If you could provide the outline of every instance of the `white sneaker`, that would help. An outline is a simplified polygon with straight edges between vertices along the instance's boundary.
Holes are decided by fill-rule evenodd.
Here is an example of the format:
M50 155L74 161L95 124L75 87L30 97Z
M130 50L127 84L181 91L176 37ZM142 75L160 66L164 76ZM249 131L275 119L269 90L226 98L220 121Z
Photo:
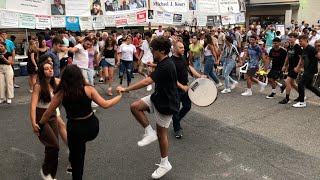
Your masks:
M172 169L172 167L169 161L166 165L157 164L155 165L159 166L153 173L151 177L153 178L151 179L158 179L165 175L166 173Z
M144 134L143 139L140 141L137 142L138 146L142 147L147 145L157 140L158 139L156 131L152 132L154 133L148 134Z
M11 99L7 99L7 103L10 104L12 103L12 100Z
M41 176L43 180L54 180L50 174L46 175L44 175L42 168L40 171Z
M220 92L223 94L230 93L231 92L230 88L226 89L225 89Z
M147 86L147 91L151 91L152 89L152 85L151 84Z
M97 104L93 101L92 100L91 107L95 107L93 108L98 107L100 106Z
M236 85L237 87L238 82L236 80L235 82L231 84L230 89L235 89Z
M0 99L0 104L4 102L6 100Z
M261 83L260 86L260 92L263 92L265 88L267 85L267 83Z
M243 96L252 96L252 91L247 89L244 93L240 94Z
M216 84L217 89L218 88L222 86L222 83L218 82L220 83Z
M306 107L306 102L299 102L295 104L293 104L293 107L298 108Z

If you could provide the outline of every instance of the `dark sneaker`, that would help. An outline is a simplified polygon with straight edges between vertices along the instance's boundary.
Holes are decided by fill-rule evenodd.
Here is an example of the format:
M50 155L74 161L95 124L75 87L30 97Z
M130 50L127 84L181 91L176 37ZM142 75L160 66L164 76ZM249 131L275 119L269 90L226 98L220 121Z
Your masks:
M280 92L281 94L285 91L286 87L285 85L284 85L280 87Z
M177 139L181 139L183 135L182 132L181 128L180 130L179 130L175 132L175 136Z
M268 99L276 98L275 97L276 93L272 93L268 96L265 97Z
M287 99L285 98L281 101L279 101L279 104L286 104L291 103L290 100L291 99Z
M120 85L122 85L122 81L124 80L120 79Z
M299 98L297 98L292 101L296 102L299 102Z

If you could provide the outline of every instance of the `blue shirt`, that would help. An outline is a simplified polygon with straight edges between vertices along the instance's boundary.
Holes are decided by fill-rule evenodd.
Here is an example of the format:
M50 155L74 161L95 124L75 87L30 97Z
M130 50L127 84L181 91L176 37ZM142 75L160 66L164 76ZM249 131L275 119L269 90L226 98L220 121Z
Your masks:
M249 68L259 68L259 62L261 58L263 52L262 51L260 47L260 46L257 45L254 47L250 45L249 44L248 50L249 60L248 62Z
M271 30L268 30L267 33L266 42L266 46L272 46L273 42L272 41L275 37L275 32L271 32Z
M6 39L4 42L6 45L7 52L12 53L12 52L15 48L15 47L14 43L10 40Z
M55 77L59 77L60 75L60 61L57 53L49 49L46 54L52 56L54 65L54 75Z

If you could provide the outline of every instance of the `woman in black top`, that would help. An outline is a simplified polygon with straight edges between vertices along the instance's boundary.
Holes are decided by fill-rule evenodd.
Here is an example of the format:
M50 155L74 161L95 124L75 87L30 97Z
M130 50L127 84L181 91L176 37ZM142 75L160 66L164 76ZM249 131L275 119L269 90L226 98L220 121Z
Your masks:
M46 41L44 38L39 44L39 59L42 55L46 54L47 50L48 52L49 47L46 46Z
M38 65L37 67L38 59L38 45L37 41L31 40L30 41L29 45L28 58L27 67L27 71L29 75L29 91L31 94L33 90L33 86L35 85L37 79L37 75Z
M82 180L86 145L86 142L95 139L99 131L99 123L97 118L92 111L91 104L92 100L100 106L106 109L116 104L122 96L122 95L119 91L117 96L110 100L103 99L98 93L95 88L86 83L80 69L75 65L68 65L62 74L60 83L55 91L55 95L52 100L50 105L42 117L38 124L40 128L40 136L41 134L41 129L50 117L50 114L54 112L57 107L61 104L63 105L66 111L68 121L67 124L67 137L70 154L69 159L71 163L73 180Z
M14 97L14 93L13 78L14 74L13 70L11 66L12 62L12 54L6 51L6 45L4 42L0 42L0 103L2 103L6 100L8 104L10 104L12 100L10 100Z

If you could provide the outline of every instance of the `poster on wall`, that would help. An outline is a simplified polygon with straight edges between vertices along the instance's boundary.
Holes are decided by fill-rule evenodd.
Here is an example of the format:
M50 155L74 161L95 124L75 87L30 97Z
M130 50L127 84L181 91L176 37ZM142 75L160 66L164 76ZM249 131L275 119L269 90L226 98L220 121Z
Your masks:
M115 23L117 27L122 26L128 25L127 24L127 20L126 16L116 16L115 19L116 19Z
M222 25L229 25L230 23L229 16L221 16L221 21Z
M80 31L80 26L79 17L70 16L66 16L66 29L72 31Z
M113 15L108 15L104 17L105 26L107 27L111 27L109 26L114 27L115 25L115 16Z
M233 13L239 13L239 4L238 0L219 0L219 7L220 13L224 14Z
M66 11L66 15L71 16L90 16L90 7L88 1L89 0L67 0L65 5Z
M163 16L163 23L165 24L172 25L173 23L173 14L171 13L164 13Z
M0 25L3 26L7 27L18 28L19 26L18 19L19 21L19 14L15 12L5 11L0 11Z
M187 12L189 9L189 0L155 0L150 0L150 9L158 11L171 12L177 12L177 10L180 12ZM195 0L190 0L191 1L197 1Z
M127 24L133 25L131 24L137 24L137 18L136 13L130 13L126 15L127 19Z
M239 0L239 8L240 12L245 12L246 10L246 0Z
M182 22L182 14L174 14L173 17L173 23L177 24L181 24Z
M92 25L94 30L103 29L105 29L104 17L102 16L93 16L92 19Z
M92 22L92 18L90 17L79 17L80 25L80 29L83 30L91 30L93 29L92 25L93 27Z
M219 13L219 8L218 10L219 2L218 0L198 0L198 4L199 8L197 10L201 12L210 12L210 14L214 15L218 15Z
M237 13L239 14L235 14L235 18L236 24L243 23L245 23L245 14L243 13Z
M106 14L110 14L119 12L124 11L128 12L133 11L133 12L140 9L146 9L147 7L148 1L146 0L101 0L102 2L102 6L105 13Z
M189 0L189 9L190 11L194 11L197 10L197 0Z
M51 27L54 28L65 28L66 26L66 18L63 16L51 16Z
M137 20L138 24L142 24L146 22L146 12L148 11L145 10L143 11L137 12L136 15Z
M50 5L51 9L51 15L66 15L65 2L65 0L51 0L51 7Z
M34 14L43 15L49 15L51 14L50 5L50 0L16 0L12 1L8 0L6 2L6 9L9 9L13 11L20 12L30 13Z
M206 26L207 22L207 17L205 16L199 16L198 19L198 26L202 27Z
M280 31L282 36L284 33L285 35L285 25L283 24L276 24L275 27L275 31Z
M51 18L50 16L36 15L36 29L44 29L48 28L51 29Z
M164 13L160 11L154 11L154 16L155 14L154 18L155 16L154 21L155 22L156 22L160 24L162 24L164 21Z
M19 16L19 28L35 29L35 15L28 14L24 14L20 13Z

